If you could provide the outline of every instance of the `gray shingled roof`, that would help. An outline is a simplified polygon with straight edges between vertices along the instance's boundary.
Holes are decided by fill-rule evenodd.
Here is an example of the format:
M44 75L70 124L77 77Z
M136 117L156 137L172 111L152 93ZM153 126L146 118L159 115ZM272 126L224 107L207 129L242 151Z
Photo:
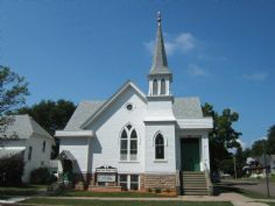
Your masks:
M201 108L200 101L198 97L187 97L183 98L175 98L173 106L173 111L176 118L177 119L196 119L203 118L203 116ZM68 123L67 124L64 130L71 131L75 130L79 130L82 124L97 111L100 107L105 101L84 101L79 104Z
M200 101L198 97L187 97L183 98L174 98L173 111L176 118L177 119L198 119L203 118L203 116Z
M102 104L106 101L82 101L78 106L67 124L64 130L79 130L81 125L98 110Z
M12 121L8 126L6 132L6 134L8 137L14 135L14 134L20 139L28 139L32 134L36 134L49 138L53 139L53 137L35 121L28 115L26 114L24 115L16 115L12 117Z

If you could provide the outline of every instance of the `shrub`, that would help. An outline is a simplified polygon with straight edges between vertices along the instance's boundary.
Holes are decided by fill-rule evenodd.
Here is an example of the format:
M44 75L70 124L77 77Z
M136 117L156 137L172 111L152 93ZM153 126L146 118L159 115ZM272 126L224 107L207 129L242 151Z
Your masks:
M21 154L16 154L18 155L10 156L5 156L1 158L0 159L0 185L3 186L18 185L22 183L21 181L23 174L24 170L24 166L23 155Z
M147 189L148 192L152 192L152 189L150 188Z
M31 184L49 184L55 181L55 179L54 175L51 175L48 169L49 168L41 167L36 169L35 169L31 172L30 176L30 180Z
M155 193L161 193L162 192L161 188L155 188Z

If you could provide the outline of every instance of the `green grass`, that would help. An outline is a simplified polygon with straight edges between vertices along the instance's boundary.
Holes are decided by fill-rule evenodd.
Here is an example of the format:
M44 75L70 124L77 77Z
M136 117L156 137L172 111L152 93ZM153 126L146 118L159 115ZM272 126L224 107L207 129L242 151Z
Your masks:
M23 185L19 186L11 186L13 187L8 186L4 187L0 187L0 196L25 196L34 195L38 193L39 193L40 190L42 190L46 189L47 186L43 185Z
M167 195L152 193L146 192L148 193L142 192L99 192L81 191L66 190L54 195L55 196L65 196L74 197L72 196L79 197L128 197L138 198L155 197L167 197Z
M275 197L272 197L268 198L265 194L259 193L252 191L238 188L230 186L225 185L221 185L217 184L214 188L215 188L215 194L231 192L235 192L243 195L250 198L257 199L275 199Z
M275 202L261 202L264 203L270 206L275 206Z
M77 206L128 206L179 206L231 206L233 205L229 202L194 202L172 201L125 201L121 200L117 201L110 200L85 200L65 199L61 199L39 198L33 198L20 202L23 203L27 204L48 205L56 205Z

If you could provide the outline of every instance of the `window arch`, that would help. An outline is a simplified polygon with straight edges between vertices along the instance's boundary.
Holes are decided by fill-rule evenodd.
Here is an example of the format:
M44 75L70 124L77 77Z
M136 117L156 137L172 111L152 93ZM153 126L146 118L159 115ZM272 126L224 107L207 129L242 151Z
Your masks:
M157 79L154 79L153 82L153 95L157 95L158 93L158 84Z
M161 95L165 95L166 94L166 90L165 79L162 79L161 82Z
M138 138L137 133L133 126L130 124L127 125L127 126L123 128L120 138L120 160L125 161L130 160L128 161L133 161L137 160L138 146Z
M165 159L164 148L164 136L163 138L162 134L158 134L155 139L155 159Z

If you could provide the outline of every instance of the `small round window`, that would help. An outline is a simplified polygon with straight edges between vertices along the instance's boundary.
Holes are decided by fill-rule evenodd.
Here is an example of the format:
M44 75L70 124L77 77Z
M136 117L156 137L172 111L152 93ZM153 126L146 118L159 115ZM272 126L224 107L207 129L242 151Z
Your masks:
M129 103L129 104L126 105L127 110L131 111L133 109L133 105Z

